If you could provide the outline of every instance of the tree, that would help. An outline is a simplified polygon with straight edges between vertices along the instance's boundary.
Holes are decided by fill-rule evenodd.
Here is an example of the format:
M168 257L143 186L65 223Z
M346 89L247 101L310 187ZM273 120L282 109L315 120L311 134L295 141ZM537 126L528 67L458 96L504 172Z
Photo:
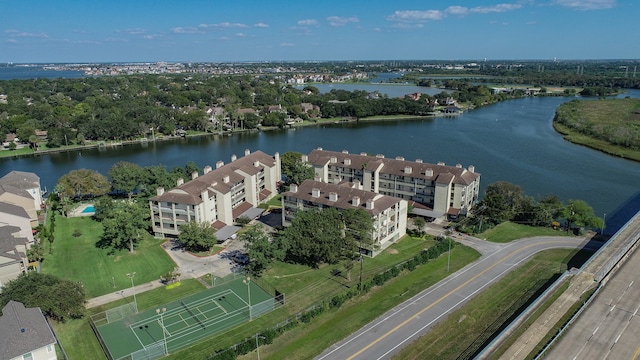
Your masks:
M107 177L93 170L85 169L81 169L77 170L73 170L61 177L58 181L56 188L62 197L75 198L88 197L86 196L95 197L105 195L110 191L111 187Z
M338 210L334 208L327 208L323 209L311 209L303 211L298 211L290 226L285 229L282 236L284 237L288 246L288 250L287 257L293 261L309 265L315 267L324 262L334 264L341 258L344 253L344 236L343 232L344 226L342 219Z
M568 229L574 228L594 228L602 226L602 219L595 216L593 208L584 201L582 200L568 200L568 205L564 209L562 213L564 217L568 220Z
M109 175L112 180L112 185L114 189L127 193L129 201L131 201L133 193L138 186L144 179L144 169L136 164L124 161L120 161L112 166L109 170Z
M355 247L372 251L373 218L363 209L345 209L341 214L344 223L345 233L345 238L344 245L346 251L353 250Z
M505 181L499 181L488 185L483 200L476 205L476 214L494 225L507 221L512 220L521 210L523 199L523 192L521 187Z
M313 168L307 164L302 162L302 158L303 154L299 152L287 152L282 155L281 159L282 173L286 179L286 184L300 184L307 179L313 179L315 175Z
M422 231L424 227L426 224L426 222L424 218L419 216L417 216L413 218L413 224L415 227L417 229Z
M211 227L211 225L205 222L200 223L193 221L180 226L180 233L178 237L178 241L186 250L194 252L209 251L217 242L217 238L215 235L215 228Z
M44 255L45 251L43 246L40 244L36 244L32 246L31 247L31 248L27 250L27 257L30 263L31 262L36 262L34 261L40 262L44 259Z
M280 260L284 257L284 253L279 252L275 244L272 244L269 240L268 234L259 226L249 228L239 236L239 239L245 243L245 246L248 252L249 262L245 267L248 272L254 276L259 276L266 270L267 270L274 260Z
M111 211L105 214L102 222L104 230L100 241L98 247L111 247L113 252L118 249L123 249L128 247L130 252L134 252L135 246L141 239L144 229L148 228L149 213L147 208L134 202L114 202L115 206Z
M170 284L180 279L181 274L177 271L177 268L172 271L169 271L160 277L161 282L165 284Z
M45 315L50 317L55 320L63 322L69 318L74 319L82 317L84 313L85 295L84 289L81 283L73 281L60 279L52 275L38 273L36 272L30 272L26 274L22 274L17 278L6 283L0 296L0 306L3 307L11 300L17 301L22 303L27 307L39 307Z

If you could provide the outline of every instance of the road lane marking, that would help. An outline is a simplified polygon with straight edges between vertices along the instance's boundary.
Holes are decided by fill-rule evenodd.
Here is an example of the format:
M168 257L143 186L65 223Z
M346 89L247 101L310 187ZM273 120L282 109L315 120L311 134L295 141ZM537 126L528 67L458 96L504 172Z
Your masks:
M494 268L508 259L525 250L532 247L554 242L544 242L542 243L536 243L528 245L516 251L505 256L495 263L449 292L437 300L402 322L381 336L374 340L351 356L346 359L348 360L352 360L390 335L410 322L435 306L470 283Z

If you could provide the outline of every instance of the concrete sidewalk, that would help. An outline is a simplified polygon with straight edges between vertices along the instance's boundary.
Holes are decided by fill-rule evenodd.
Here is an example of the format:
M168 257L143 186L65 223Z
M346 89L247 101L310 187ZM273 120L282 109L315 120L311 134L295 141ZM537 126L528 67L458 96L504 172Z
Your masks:
M219 278L225 277L235 271L240 271L239 266L230 259L229 254L234 251L244 251L243 244L239 241L233 241L229 240L224 245L226 249L215 255L204 257L199 257L185 251L173 241L167 241L162 246L165 251L172 259L176 265L177 272L180 273L180 279L194 278L196 279L212 273ZM128 298L143 292L158 288L165 286L159 279L151 282L140 284L136 284L133 289L128 288L87 300L86 308L91 308L106 304L124 298ZM205 286L209 287L209 284L202 282Z
M134 294L137 295L143 292L158 288L166 286L158 280L159 281L155 281L134 286L134 288L129 288L121 290L90 299L87 301L86 308L91 308L106 304L123 298L132 297Z

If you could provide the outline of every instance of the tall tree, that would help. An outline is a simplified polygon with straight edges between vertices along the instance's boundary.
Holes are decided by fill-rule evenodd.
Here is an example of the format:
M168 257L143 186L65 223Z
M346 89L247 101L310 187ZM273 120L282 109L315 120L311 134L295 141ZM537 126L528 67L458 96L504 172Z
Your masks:
M139 185L144 179L144 169L138 165L130 162L120 161L112 166L109 170L109 175L112 181L112 185L114 189L127 193L129 201L131 201L133 193Z
M283 260L285 253L279 249L276 242L270 243L269 236L262 227L250 227L238 237L239 239L245 243L245 247L248 251L249 263L245 266L246 270L254 276L260 276L263 271L267 270L274 260Z
M211 225L205 222L200 223L193 221L180 226L180 233L177 240L189 251L198 252L210 250L217 242L217 238L215 234L215 228L211 227Z
M81 169L77 170L73 170L61 177L56 185L56 189L60 190L59 195L63 197L73 198L89 196L94 197L105 195L110 191L111 186L106 176L103 175L96 171L87 169Z
M292 152L294 151L284 153L281 158L282 174L285 176L287 184L300 184L307 179L313 179L315 175L313 168L307 164L302 162L302 158L303 154L299 152Z
M334 208L327 208L325 209L311 209L297 212L291 226L284 230L283 236L288 244L288 257L294 261L317 267L323 262L335 264L344 254L343 239L343 223L339 211Z
M128 247L130 252L134 252L135 246L142 238L144 231L149 225L148 221L150 216L147 208L134 202L124 202L114 202L115 208L107 214L102 222L104 230L100 243L102 247L110 247L114 250L126 248Z
M58 321L64 322L67 319L81 318L84 314L85 294L83 285L79 282L64 280L48 274L43 274L35 272L28 272L30 273L20 275L18 278L8 282L3 288L0 294L0 307L4 307L10 300L18 301L22 303L27 307L39 307L44 314Z

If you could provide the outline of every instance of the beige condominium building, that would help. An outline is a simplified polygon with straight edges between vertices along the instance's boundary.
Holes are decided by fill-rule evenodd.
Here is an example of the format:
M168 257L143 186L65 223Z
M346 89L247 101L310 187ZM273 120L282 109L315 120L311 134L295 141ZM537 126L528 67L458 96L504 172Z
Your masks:
M316 179L328 183L353 182L357 181L362 185L361 189L406 200L412 205L412 213L433 218L440 218L446 216L450 218L456 218L460 215L466 215L478 200L479 192L480 176L472 165L466 168L459 164L454 166L447 166L443 163L431 164L422 162L422 160L408 161L401 157L393 158L386 158L382 155L351 154L346 151L338 152L325 150L319 148L314 150L308 155L303 156L303 161L313 166Z
M374 256L397 240L406 234L408 202L404 200L394 197L363 190L358 182L337 184L310 180L305 180L301 185L292 184L289 191L282 194L282 219L283 225L290 225L297 211L313 208L323 208L332 207L340 210L349 209L363 209L371 216L374 221L372 237L374 245L372 249L360 249L369 256Z
M254 218L262 212L257 206L273 198L277 193L277 187L281 179L281 165L278 152L273 157L260 151L252 153L246 149L244 157L238 158L234 155L228 165L219 160L214 169L210 166L205 167L202 176L194 172L190 181L186 182L179 178L175 187L167 191L163 188L157 188L157 195L149 200L153 230L156 237L176 237L179 233L179 226L192 221L211 224L217 231L218 240L223 241L232 236L238 228L234 226L235 219L243 216Z

